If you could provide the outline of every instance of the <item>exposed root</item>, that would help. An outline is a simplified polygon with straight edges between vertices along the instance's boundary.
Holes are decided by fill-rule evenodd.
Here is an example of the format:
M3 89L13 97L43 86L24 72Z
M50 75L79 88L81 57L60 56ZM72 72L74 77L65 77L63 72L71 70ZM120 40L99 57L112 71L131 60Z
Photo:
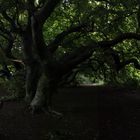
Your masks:
M0 98L0 101L6 102L7 101L14 101L19 99L19 97L14 95L10 95L8 96L4 96Z
M48 110L44 108L42 108L42 111L47 115L52 115L50 116L55 117L62 118L63 116L63 114L54 110L53 110L49 108Z
M54 117L61 118L63 117L63 114L51 109L50 106L47 110L45 107L40 107L28 105L28 106L25 107L24 113L29 112L33 115L40 113L45 113L43 114L47 115Z
M39 113L41 110L31 106L32 105L27 105L24 109L24 114L27 113L31 113L33 115Z

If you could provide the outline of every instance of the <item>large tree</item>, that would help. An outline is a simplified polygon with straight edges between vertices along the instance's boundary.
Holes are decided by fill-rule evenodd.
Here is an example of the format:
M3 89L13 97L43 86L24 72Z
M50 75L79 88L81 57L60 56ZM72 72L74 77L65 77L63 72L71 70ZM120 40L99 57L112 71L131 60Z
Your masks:
M0 0L0 39L5 40L6 44L0 45L5 48L3 51L6 57L15 62L15 58L12 54L12 49L16 40L17 36L22 42L24 58L23 59L26 70L26 94L25 99L29 104L32 110L43 108L49 111L51 104L51 96L57 89L59 85L67 81L71 74L73 74L76 70L81 68L85 64L82 62L86 62L90 65L91 60L97 63L95 67L98 68L97 65L101 65L102 60L113 63L117 71L121 69L126 65L133 63L136 68L140 69L138 61L139 55L134 58L130 55L123 59L121 53L124 53L123 50L128 45L134 48L133 44L139 45L140 36L139 32L140 20L140 2L135 0L133 1L129 0L126 2L115 0L86 0L82 1L76 0L14 0ZM99 53L101 57L97 57Z

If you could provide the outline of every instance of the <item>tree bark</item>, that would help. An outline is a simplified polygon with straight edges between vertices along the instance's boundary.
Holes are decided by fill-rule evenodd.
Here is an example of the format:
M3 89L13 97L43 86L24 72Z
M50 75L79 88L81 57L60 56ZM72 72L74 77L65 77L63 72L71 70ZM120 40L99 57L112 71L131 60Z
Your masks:
M46 101L45 91L47 90L48 85L48 81L46 75L43 73L40 77L40 79L39 79L36 91L36 93L32 101L31 100L31 104L30 104L33 109L34 110L39 108L45 105Z
M43 72L40 77L38 83L36 93L30 105L33 111L36 110L37 110L43 107L44 108L48 111L52 108L52 95L57 91L57 87L55 82L54 81L49 79L49 77L47 77L45 72Z
M40 74L39 73L38 65L34 64L31 65L33 66L26 66L26 87L25 85L26 89L26 92L25 101L29 103L31 102L35 95L37 86L38 80Z
M35 56L34 55L33 50L32 35L31 30L28 30L23 36L23 41L24 55L25 59L26 73L26 86L25 84L26 91L25 102L26 100L29 104L31 102L34 97L36 91L38 80L40 73L40 66Z
M47 60L46 61L46 56L44 56L45 50L45 45L42 34L42 28L38 26L37 27L38 23L36 23L36 19L32 18L32 24L30 25L30 29L25 33L23 37L24 53L25 57L26 73L26 91L25 102L26 100L29 104L33 112L34 111L38 109L41 109L42 107L48 109L49 107L47 106L51 106L51 102L52 90L54 86L51 84L54 82L50 82L51 80L50 81L49 71L46 70Z

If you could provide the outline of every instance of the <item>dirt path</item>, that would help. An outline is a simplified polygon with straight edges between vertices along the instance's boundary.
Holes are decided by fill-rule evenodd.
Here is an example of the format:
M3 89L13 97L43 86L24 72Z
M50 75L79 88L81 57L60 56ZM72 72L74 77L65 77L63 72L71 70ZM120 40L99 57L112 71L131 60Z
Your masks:
M101 87L79 87L77 88L69 88L61 89L58 94L54 96L54 108L58 111L63 113L64 117L60 119L41 114L32 115L24 112L24 106L22 101L16 102L9 102L5 103L3 108L0 111L0 140L140 140L140 97L138 93L140 91L128 91L120 89L116 89ZM4 95L2 92L0 96Z

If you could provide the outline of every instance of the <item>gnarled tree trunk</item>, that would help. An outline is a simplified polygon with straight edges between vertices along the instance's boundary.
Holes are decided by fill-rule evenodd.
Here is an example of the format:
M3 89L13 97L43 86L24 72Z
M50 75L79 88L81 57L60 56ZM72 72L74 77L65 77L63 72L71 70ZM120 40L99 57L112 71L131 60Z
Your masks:
M50 74L50 70L47 70L48 66L45 66L48 64L49 60L49 56L47 57L43 54L45 54L45 46L46 48L43 38L42 31L42 27L38 26L37 27L38 23L33 17L31 21L34 22L30 25L28 30L24 33L23 37L24 53L25 57L26 73L26 92L25 101L27 101L33 111L43 108L48 109L51 105L51 100L52 92L54 92L55 86L57 84L53 84Z
M25 102L26 100L29 104L32 101L35 95L38 82L38 79L40 75L40 64L39 64L37 59L35 57L33 51L32 34L30 28L29 28L27 32L25 32L22 39L23 39L24 56L25 58L26 74L26 83L25 81L26 87L25 85L26 90L24 91L26 91Z

